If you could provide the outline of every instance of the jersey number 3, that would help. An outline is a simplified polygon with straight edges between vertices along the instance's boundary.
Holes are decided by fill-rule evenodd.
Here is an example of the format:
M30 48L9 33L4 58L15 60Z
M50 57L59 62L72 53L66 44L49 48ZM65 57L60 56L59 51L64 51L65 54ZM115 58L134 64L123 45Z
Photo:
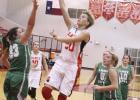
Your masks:
M14 59L12 58L17 57L19 56L19 52L18 45L16 44L12 44L14 45L10 45L9 52L10 59Z

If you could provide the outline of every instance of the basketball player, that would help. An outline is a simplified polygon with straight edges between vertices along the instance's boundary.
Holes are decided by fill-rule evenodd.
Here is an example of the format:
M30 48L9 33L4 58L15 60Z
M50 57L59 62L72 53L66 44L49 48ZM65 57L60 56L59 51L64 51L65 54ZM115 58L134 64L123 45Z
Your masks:
M105 81L105 78L108 72L107 67L105 67L109 64L108 63L106 59L106 55L107 56L109 52L107 51L106 50L103 54L103 62L98 63L94 68L92 75L87 84L87 90L88 88L88 84L89 86L94 79L95 79L94 85L96 85L103 86ZM97 91L93 91L95 92L94 95L93 95L95 99L93 100L103 100L103 98L104 92L99 91L95 90Z
M131 61L131 59L129 55L124 55L122 61L122 65L121 65L117 68L119 75L119 84L121 89L122 99L123 100L127 100L128 90L128 86L130 85L131 86L132 85L132 81L134 77L134 71L133 66L132 68L129 64Z
M38 6L37 1L35 0L33 0L33 7L30 18L29 17L27 28L25 32L23 34L23 30L21 28L17 27L10 29L5 37L3 37L3 47L2 62L4 65L9 67L9 69L6 76L4 84L4 91L6 98L6 100L25 100L26 97L28 92L28 76L30 65L30 51L28 47L27 43L29 39L32 34L32 31L35 24L36 13Z
M36 89L39 87L41 79L41 75L42 69L45 69L46 72L44 73L47 74L48 68L46 61L45 56L39 49L39 43L37 42L33 42L33 50L31 52L31 66L29 74L29 89L28 93L30 96L32 100L36 100ZM45 76L47 76L46 74Z
M51 70L48 76L48 78L45 85L42 90L42 94L45 100L52 100L52 98L53 98L51 93L53 89L55 89L59 90L60 94L59 92L58 100L66 100L68 95L69 96L70 96L74 85L78 68L78 60L77 62L78 57L81 54L86 43L89 41L90 37L89 33L85 30L88 28L93 24L93 20L90 14L87 12L82 13L79 18L77 22L77 25L73 24L73 23L69 16L65 5L64 0L59 0L60 7L63 15L64 20L68 28L67 36L61 36L55 33L54 32L50 33L55 39L61 42L63 42L62 50L60 55L58 59L56 60L55 64Z
M106 61L106 67L108 71L108 72L105 77L104 86L94 85L93 87L95 91L102 91L104 92L103 99L104 100L122 100L122 98L120 90L118 84L118 77L117 73L116 68L114 68L117 64L118 63L118 59L116 55L115 55L110 52L107 52L109 53L105 56L104 60Z

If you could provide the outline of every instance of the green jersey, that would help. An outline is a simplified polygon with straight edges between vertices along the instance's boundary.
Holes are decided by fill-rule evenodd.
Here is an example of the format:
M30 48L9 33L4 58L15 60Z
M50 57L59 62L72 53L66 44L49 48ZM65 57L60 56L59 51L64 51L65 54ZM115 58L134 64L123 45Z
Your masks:
M122 100L121 92L120 89L115 89L117 90L109 91L105 91L104 94L104 100ZM111 82L109 78L109 71L108 72L105 82L105 86L107 86L111 85ZM111 68L109 70L117 70L115 68Z
M9 51L9 56L10 66L11 64L9 71L11 72L16 71L26 73L28 74L29 73L30 63L30 51L27 45L23 44L20 43L19 40L15 40L11 46L10 44Z
M124 84L128 85L130 81L132 74L131 66L129 64L127 67L123 67L122 65L117 68L119 76L119 84Z
M101 63L100 62L97 66L96 71L96 79L94 84L96 85L100 85L100 86L104 85L104 83L106 76L108 72L107 68Z
M123 100L127 100L128 92L128 85L132 76L132 70L130 65L129 65L126 67L120 66L117 68L119 76L119 86L121 90L122 98Z
M96 76L95 83L93 84L103 86L105 81L106 76L108 72L107 68L101 63L98 63L97 67L96 68L96 74L95 72ZM99 91L95 90L93 93L93 100L103 100L103 98L104 92Z

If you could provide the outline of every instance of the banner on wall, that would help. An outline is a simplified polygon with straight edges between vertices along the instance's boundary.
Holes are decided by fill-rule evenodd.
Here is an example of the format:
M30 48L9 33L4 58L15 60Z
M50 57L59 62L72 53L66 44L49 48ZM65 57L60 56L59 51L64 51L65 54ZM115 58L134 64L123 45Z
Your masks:
M131 7L132 9L131 4L130 2L118 2L117 6L116 17L116 18L122 23L129 19L131 12Z
M132 3L132 10L130 16L130 20L135 24L139 23L140 21L140 3Z
M102 14L105 19L108 20L112 19L114 16L115 15L116 3L115 1L104 1L103 10Z
M61 10L59 6L59 2L55 0L47 0L46 5L46 13L45 11L46 14L57 15L62 15L62 14Z
M89 0L89 9L94 16L96 20L98 18L101 16L102 16L102 12L103 0Z

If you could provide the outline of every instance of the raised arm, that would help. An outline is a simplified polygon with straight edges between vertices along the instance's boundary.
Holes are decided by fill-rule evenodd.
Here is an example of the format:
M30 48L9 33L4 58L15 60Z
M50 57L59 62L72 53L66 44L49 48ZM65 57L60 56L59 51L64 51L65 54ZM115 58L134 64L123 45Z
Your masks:
M90 34L89 33L85 31L86 32L84 32L81 34L80 35L71 37L61 36L54 32L51 32L50 35L52 36L57 40L61 42L70 43L77 42L81 42L83 39L85 42L89 41L90 37Z
M71 19L68 13L68 9L65 4L64 0L59 0L59 3L62 13L65 23L69 30L71 28L72 24L73 24Z
M38 7L37 0L33 0L33 6L31 14L28 21L27 28L25 32L21 37L21 39L20 39L22 43L26 43L32 34L33 28L35 24L36 14L37 9Z

